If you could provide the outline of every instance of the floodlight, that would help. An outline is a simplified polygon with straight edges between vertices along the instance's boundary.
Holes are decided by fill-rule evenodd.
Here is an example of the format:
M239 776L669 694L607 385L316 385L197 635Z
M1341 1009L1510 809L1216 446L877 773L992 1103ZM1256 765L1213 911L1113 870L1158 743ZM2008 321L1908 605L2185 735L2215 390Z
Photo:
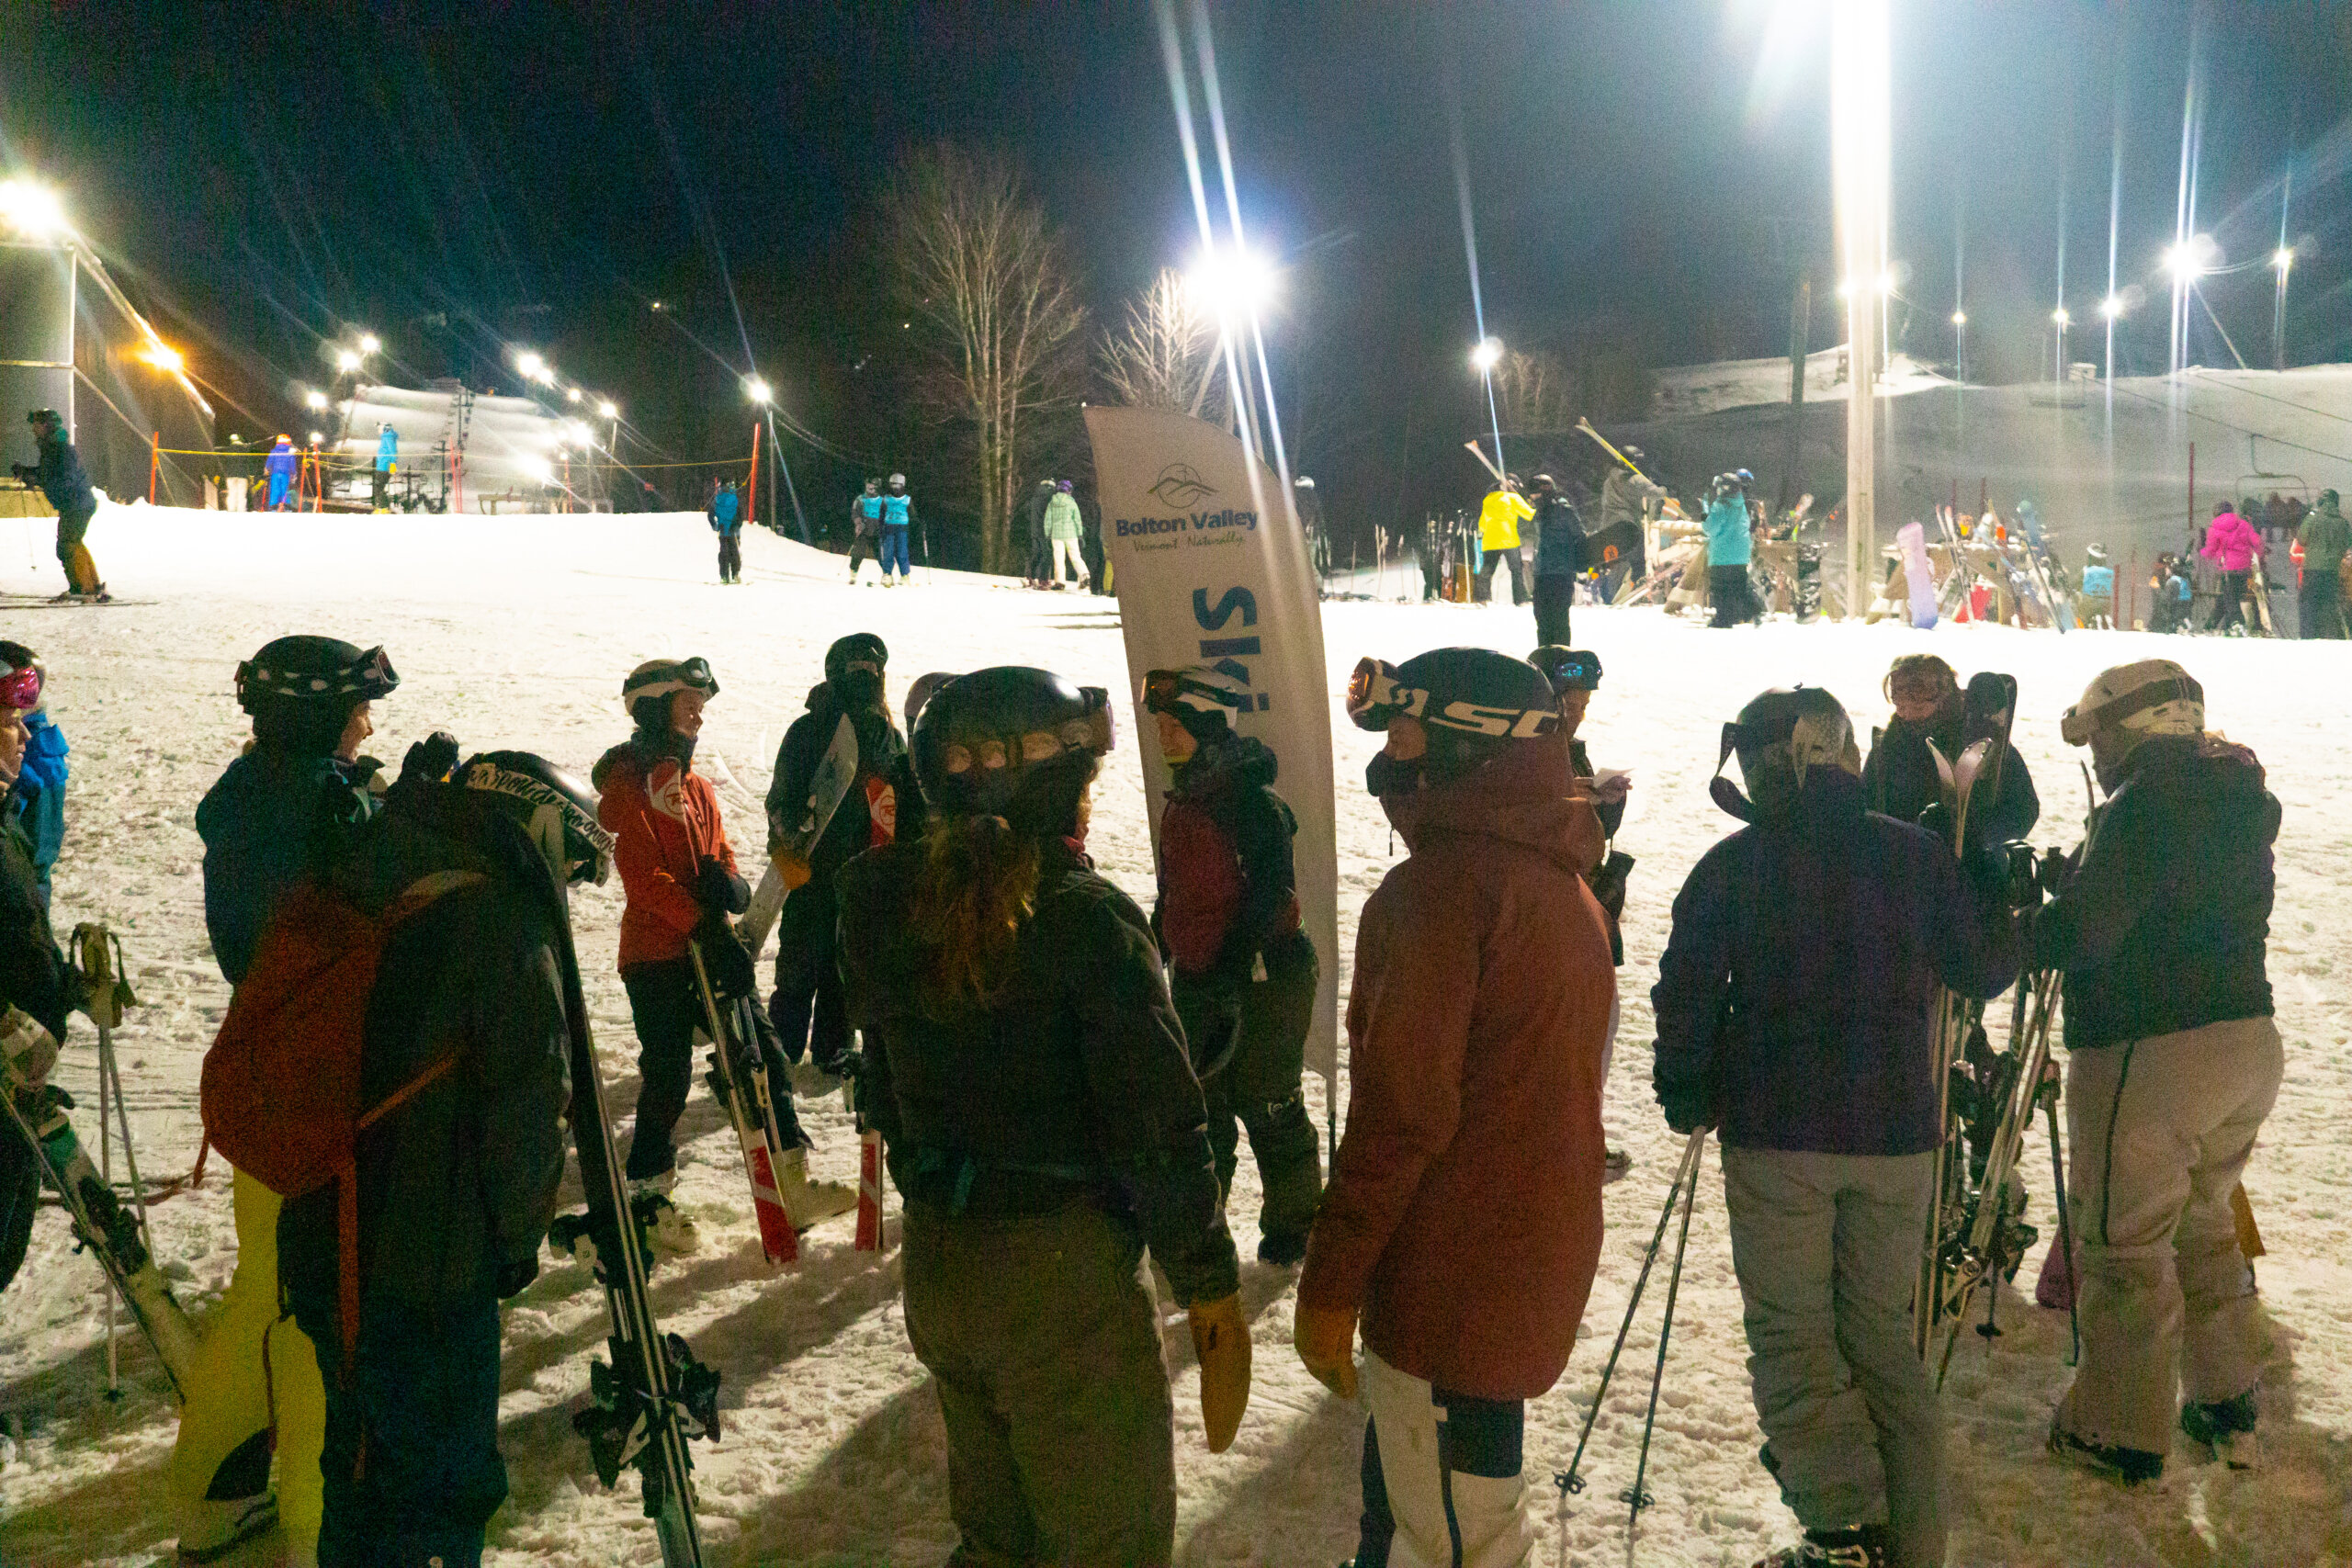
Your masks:
M2179 284L2192 284L2211 269L2211 262L2218 253L2218 248L2211 234L2194 236L2181 241L2167 248L2163 258L2163 265Z
M321 445L323 440L323 434L315 430L309 434L309 445L315 446Z
M0 184L0 220L28 238L42 239L71 233L60 197L53 188L27 180L12 180Z
M754 375L744 378L743 389L746 396L756 403L765 404L773 400L773 389L763 378Z
M373 333L362 333L358 341L359 352L363 355L373 355L381 349L381 342Z
M338 369L345 373L354 373L359 369L362 362L361 356L357 351L346 348L337 354L335 362Z
M1212 247L1204 252L1186 276L1187 288L1220 319L1256 310L1272 299L1275 276L1273 266L1263 257L1238 245L1221 250Z
M2062 306L2053 310L2051 318L2055 324L2062 328L2070 325L2071 320L2070 313Z
M145 362L156 370L167 373L177 373L184 367L184 355L159 339L151 338L141 352Z
M1500 363L1505 348L1498 337L1487 336L1476 345L1471 355L1471 362L1482 374L1490 372Z
M537 352L526 351L517 355L515 362L517 370L527 378L537 378L546 367L544 359Z
M567 400L574 402L581 400L582 395L581 389L576 387L567 388L565 393Z
M617 406L610 400L602 400L598 405L598 412L600 417L609 420L617 418L619 413Z
M1968 319L1964 310L1955 310L1950 319L1951 323L1956 327L1964 327Z
M304 400L306 406L314 411L322 411L328 407L330 400L325 393L313 388L306 392Z
M2293 247L2282 246L2274 253L2271 263L2274 269L2282 274L2288 272L2293 264L2295 254Z
M2099 308L2101 315L2110 321L2120 319L2124 311L2124 302L2120 295L2110 295L2101 301Z

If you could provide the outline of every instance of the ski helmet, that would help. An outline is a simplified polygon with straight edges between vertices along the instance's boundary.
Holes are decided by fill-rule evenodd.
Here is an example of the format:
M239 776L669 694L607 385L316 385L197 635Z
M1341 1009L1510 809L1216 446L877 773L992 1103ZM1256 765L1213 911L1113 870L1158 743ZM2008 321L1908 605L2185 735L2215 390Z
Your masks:
M826 682L835 697L845 706L854 709L876 708L881 704L888 649L879 636L862 631L841 637L830 646L823 660Z
M639 664L626 678L622 695L625 709L638 728L656 733L666 732L669 723L668 699L678 691L695 690L714 697L720 690L707 661L698 656L682 660L654 660Z
M543 757L513 750L478 753L457 771L456 781L467 791L490 797L521 824L561 882L604 884L611 872L614 836L598 822L596 794Z
M1065 479L1057 481L1057 488L1059 493L1069 494L1073 492L1073 481Z
M1065 833L1074 829L1077 800L1098 759L1112 750L1115 736L1106 690L1077 686L1057 673L1030 667L997 666L958 676L939 689L923 709L910 743L913 768L926 799L940 810L956 815L997 815L1033 833Z
M1723 730L1717 772L1710 784L1710 795L1726 813L1752 821L1758 810L1774 811L1785 808L1804 788L1811 770L1829 766L1859 777L1862 766L1849 716L1835 696L1823 687L1770 688L1753 698ZM1745 795L1722 774L1723 765L1736 754L1748 794Z
M1455 647L1430 650L1394 667L1369 657L1360 661L1348 689L1348 711L1358 728L1385 732L1398 716L1413 717L1425 728L1429 750L1418 772L1437 784L1469 774L1522 741L1553 735L1561 724L1549 681L1527 663L1486 648Z
M907 481L905 476L901 473L893 473L888 478L888 483L891 489L898 490L905 488Z
M943 671L931 671L916 678L909 686L904 702L904 720L907 731L911 734L925 706L941 689L958 677L957 672Z
M1259 699L1245 682L1206 665L1195 665L1179 669L1163 669L1148 671L1142 685L1141 705L1148 713L1170 715L1198 741L1206 744L1223 739L1233 731L1229 716L1256 710Z
M41 705L45 685L45 671L37 655L28 646L7 639L0 639L0 706L24 713L37 712Z
M36 425L46 423L62 427L64 423L56 410L48 408L30 410L27 416L27 423Z
M1315 489L1315 482L1311 477L1302 474L1295 480L1295 489L1310 490Z
M256 739L308 755L331 753L357 705L386 696L400 684L382 647L363 650L351 643L325 637L299 635L274 639L237 667L234 679L240 706L253 717Z
M2195 736L2205 728L2205 711L2201 687L2181 666L2168 660L2155 659L2113 667L2096 676L2078 702L2065 711L2061 723L2062 738L2072 746L2108 740L2115 752L2112 761L2118 762L2142 739L2154 736Z
M2086 549L2086 563L2095 566L2107 564L2109 559L2108 550L2104 545L2096 542L2089 545Z
M1756 482L1754 473L1746 468L1736 469L1732 477L1738 486L1745 489L1753 487Z
M1597 690L1602 674L1601 665L1596 654L1558 645L1544 645L1529 655L1527 662L1544 675L1555 697L1565 691L1574 689L1589 691Z

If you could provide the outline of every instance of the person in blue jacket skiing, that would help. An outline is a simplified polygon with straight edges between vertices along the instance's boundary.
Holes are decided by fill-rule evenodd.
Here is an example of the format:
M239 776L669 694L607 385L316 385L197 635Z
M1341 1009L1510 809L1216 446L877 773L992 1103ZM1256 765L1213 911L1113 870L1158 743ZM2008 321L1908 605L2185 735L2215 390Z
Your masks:
M1754 483L1753 474L1744 468L1717 477L1710 489L1704 524L1708 550L1708 590L1714 612L1710 626L1722 628L1762 619L1762 608L1756 599L1749 579L1752 542L1747 491Z
M397 434L389 422L380 423L379 442L372 467L372 505L375 512L381 513L388 510L388 487L396 464L399 446Z
M39 903L45 913L51 905L51 874L60 853L64 830L63 800L69 772L65 759L71 748L46 709L46 672L34 651L21 643L0 638L0 705L18 710L28 734L16 785L6 805L7 819L25 833Z
M718 568L722 584L740 583L741 566L741 498L731 481L721 481L716 487L707 511L709 525L718 536Z
M267 509L273 511L287 510L300 459L293 447L290 435L280 433L264 464L264 471L267 480Z
M881 561L885 587L896 586L891 574L894 562L900 580L910 580L910 539L913 519L913 505L903 473L890 474L886 492L882 495L881 538Z
M12 471L21 483L38 487L57 513L56 553L68 580L68 588L52 602L87 600L104 603L109 598L84 540L96 511L96 493L79 456L65 432L62 418L52 409L37 409L27 414L38 446L39 459L36 465L15 465Z

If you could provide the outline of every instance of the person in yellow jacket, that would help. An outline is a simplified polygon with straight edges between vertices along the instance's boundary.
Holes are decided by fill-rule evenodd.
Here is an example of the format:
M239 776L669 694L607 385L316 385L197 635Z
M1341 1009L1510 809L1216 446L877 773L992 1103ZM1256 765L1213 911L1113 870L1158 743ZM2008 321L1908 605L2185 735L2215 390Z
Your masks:
M1493 576L1498 561L1509 566L1514 604L1526 604L1529 598L1519 525L1534 517L1534 509L1521 493L1519 478L1513 473L1486 496L1480 511L1480 541L1485 558L1479 573L1476 596L1477 603L1490 602Z

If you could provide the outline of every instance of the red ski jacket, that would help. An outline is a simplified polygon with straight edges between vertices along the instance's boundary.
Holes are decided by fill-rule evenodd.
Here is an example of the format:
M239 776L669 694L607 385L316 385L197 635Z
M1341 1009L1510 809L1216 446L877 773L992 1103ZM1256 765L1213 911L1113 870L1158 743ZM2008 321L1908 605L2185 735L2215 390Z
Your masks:
M703 912L694 890L702 859L715 857L732 874L737 868L712 784L673 756L648 757L632 742L608 751L593 771L592 781L600 791L599 821L616 836L615 859L627 895L619 942L619 968L682 956Z

